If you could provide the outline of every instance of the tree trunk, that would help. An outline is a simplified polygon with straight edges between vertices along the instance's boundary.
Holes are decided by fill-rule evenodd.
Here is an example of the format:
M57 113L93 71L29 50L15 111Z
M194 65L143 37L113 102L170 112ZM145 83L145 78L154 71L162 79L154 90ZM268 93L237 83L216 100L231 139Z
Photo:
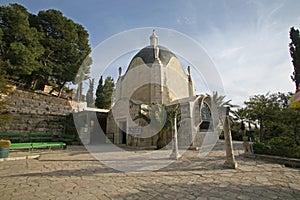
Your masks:
M63 88L66 83L67 82L62 82L64 83L60 86L59 90L58 97L61 97L61 95Z

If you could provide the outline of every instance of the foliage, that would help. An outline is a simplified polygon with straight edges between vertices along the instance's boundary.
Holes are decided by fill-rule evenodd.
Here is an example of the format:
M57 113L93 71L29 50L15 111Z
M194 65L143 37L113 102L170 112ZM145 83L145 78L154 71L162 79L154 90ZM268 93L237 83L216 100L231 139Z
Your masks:
M221 107L231 107L229 108L238 107L235 105L231 104L231 101L233 100L227 100L225 101L226 96L222 95L219 95L217 91L213 91L213 93L211 97L212 97L212 101L215 103L216 107L220 108ZM209 93L208 95L210 96Z
M160 149L164 147L171 141L172 137L172 131L175 115L176 117L177 123L177 127L175 128L179 128L180 123L180 112L179 107L180 106L176 105L167 106L163 104L159 104L153 103L147 106L148 107L141 108L141 110L138 114L133 120L141 119L145 121L148 125L151 121L152 126L158 129L159 133L158 132L157 148Z
M253 147L255 153L260 153L281 156L291 157L295 157L300 158L300 151L299 153L300 146L300 108L290 108L288 104L288 100L291 94L286 94L281 93L269 94L269 93L265 95L256 95L250 98L250 100L245 102L246 107L242 110L246 113L245 115L249 120L256 121L259 127L258 135L254 135L255 142Z
M96 91L96 95L95 106L98 108L110 109L111 107L111 100L115 85L114 82L113 78L109 76L105 79L105 83L103 85L103 77L101 76L99 80L98 86Z
M260 141L264 140L266 136L264 135L266 130L265 129L267 125L269 125L274 122L274 119L278 121L278 117L281 110L285 108L288 108L288 100L290 96L290 94L286 94L280 93L271 94L267 93L266 95L255 95L252 97L250 97L250 100L244 102L246 106L245 110L247 118L258 123L259 127L259 137Z
M80 25L75 23L71 20L67 18L59 11L50 9L52 10L40 11L34 21L35 26L39 31L43 33L43 38L41 42L45 48L42 60L45 67L50 67L51 73L50 80L57 85L60 91L66 82L71 82L75 80L77 74L80 67L84 61L91 51L88 41L89 36L86 30Z
M94 107L94 79L91 80L90 78L89 83L89 88L87 92L86 97L87 106L90 107Z
M212 102L216 108L217 108L219 117L219 119L222 123L223 119L221 119L225 111L225 108L229 108L230 115L230 118L229 118L232 123L233 119L231 116L235 116L236 118L235 114L236 114L232 108L235 108L240 107L231 103L232 100L225 100L226 96L224 95L219 95L217 91L213 91L213 93L212 95L206 94L209 96L211 96Z
M5 96L9 94L10 93L12 88L11 87L8 82L6 73L5 72L2 68L2 63L0 59L0 124L2 124L6 123L10 120L12 119L12 115L8 112L7 112L4 105L8 103L5 101Z
M21 82L28 87L30 87L30 83L31 75L40 68L40 63L39 59L44 52L44 48L39 41L43 35L35 28L30 26L29 19L30 13L23 7L17 4L12 4L9 6L0 6L0 28L2 31L2 38L0 52L1 59L6 67L5 69L11 79Z
M299 88L300 84L300 37L299 30L298 30L293 27L290 30L290 35L291 43L289 44L289 48L290 54L292 58L292 62L294 67L294 71L292 76L291 77L294 82L295 82L296 90Z
M261 154L270 154L271 147L267 145L264 143L259 142L255 142L253 145L253 149L254 153Z
M101 76L99 80L98 85L96 92L95 106L98 108L101 108L103 105L104 100L105 96L103 86L103 76Z
M8 6L0 6L0 57L5 65L5 70L8 74L10 79L20 83L21 86L27 89L34 89L39 83L52 85L53 89L49 92L51 93L55 90L60 93L67 82L75 82L79 68L83 65L83 75L79 80L86 80L86 77L89 72L89 67L91 64L91 58L88 56L91 51L88 39L89 36L84 27L65 17L62 12L52 9L40 12L36 15L29 13L23 6L16 4L11 4Z

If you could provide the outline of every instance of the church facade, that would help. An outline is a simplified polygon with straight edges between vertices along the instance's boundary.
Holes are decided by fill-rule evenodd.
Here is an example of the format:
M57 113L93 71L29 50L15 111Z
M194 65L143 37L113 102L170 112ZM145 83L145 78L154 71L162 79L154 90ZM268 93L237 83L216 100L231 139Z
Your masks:
M163 138L167 145L172 139L172 134L168 133L160 134L153 126L150 122L146 123L145 120L139 119L138 115L154 104L169 106L179 105L181 114L178 132L178 141L180 146L200 146L203 139L203 135L201 129L206 126L205 132L209 131L209 126L211 127L216 122L212 122L212 108L210 96L196 95L193 81L190 72L189 66L186 74L179 60L175 54L165 47L158 45L158 37L154 31L150 37L150 45L143 48L133 57L124 75L119 67L119 75L113 97L112 108L108 114L106 130L106 136L113 144L124 144L129 146L146 147L153 147L157 146L158 140Z

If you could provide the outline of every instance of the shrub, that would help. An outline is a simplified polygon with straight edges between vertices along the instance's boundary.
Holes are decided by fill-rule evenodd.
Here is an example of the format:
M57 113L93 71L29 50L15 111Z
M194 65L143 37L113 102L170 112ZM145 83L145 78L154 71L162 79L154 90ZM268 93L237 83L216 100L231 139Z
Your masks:
M253 149L254 153L259 154L269 154L269 153L271 149L271 147L263 143L259 142L255 142L253 145Z

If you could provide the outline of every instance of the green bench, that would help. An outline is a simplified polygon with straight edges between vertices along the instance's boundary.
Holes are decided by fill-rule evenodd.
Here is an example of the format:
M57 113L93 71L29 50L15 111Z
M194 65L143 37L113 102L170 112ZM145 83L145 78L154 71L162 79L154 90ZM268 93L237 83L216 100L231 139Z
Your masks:
M66 144L71 144L72 142L76 142L77 140L77 139L76 135L72 135L62 134L64 135L60 135L57 139L58 141L68 143Z
M12 143L10 147L10 149L21 149L28 148L30 151L32 147L32 143Z
M13 143L16 143L25 142L29 141L30 137L29 139L29 134L24 133L8 132L10 133L6 132L0 132L0 139L5 139L9 140Z
M60 142L32 142L30 143L12 143L10 149L28 149L30 153L30 151L34 151L34 148L38 148L45 147L49 149L50 151L51 147L57 147L55 146L62 147L64 149L67 147L66 143Z
M51 147L61 147L65 149L67 145L66 143L61 141L57 141L53 136L52 133L35 132L33 133L12 133L14 132L6 133L0 132L0 139L6 139L10 140L12 144L11 145L10 149L28 149L29 151L33 151L35 147L36 148L47 147L50 151Z
M30 142L50 142L55 141L52 133L46 132L34 132L29 134L29 138Z

